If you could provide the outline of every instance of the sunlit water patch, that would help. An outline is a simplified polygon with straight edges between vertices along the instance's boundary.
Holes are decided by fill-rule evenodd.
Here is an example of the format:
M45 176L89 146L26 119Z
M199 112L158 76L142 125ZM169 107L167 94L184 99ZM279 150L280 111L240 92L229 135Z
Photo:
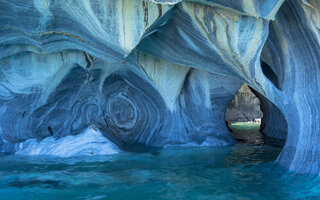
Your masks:
M136 153L122 152L117 154L102 156L90 156L67 158L61 158L45 156L34 156L2 155L0 161L0 199L47 199L110 199L114 200L121 199L226 199L243 199L247 200L268 199L320 199L320 178L313 176L295 175L273 163L282 148L268 145L249 145L240 143L234 146L222 147L180 148L155 149L135 152Z

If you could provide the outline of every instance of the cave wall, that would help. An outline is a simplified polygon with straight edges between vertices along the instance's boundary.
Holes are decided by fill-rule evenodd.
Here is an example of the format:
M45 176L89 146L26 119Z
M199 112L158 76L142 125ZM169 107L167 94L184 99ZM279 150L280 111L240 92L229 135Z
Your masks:
M16 145L31 138L41 140L50 137L63 138L69 135L76 135L91 125L96 125L104 136L119 146L129 143L140 143L153 146L183 145L188 146L211 145L225 145L235 143L225 125L224 118L227 107L240 86L245 83L271 102L265 109L274 110L274 105L283 116L279 121L277 113L266 121L266 127L283 126L282 120L286 120L288 132L285 146L277 161L281 165L297 172L312 173L320 173L319 120L319 30L319 13L320 6L318 0L263 0L237 1L205 0L146 0L76 1L46 0L23 1L19 0L0 0L0 141L1 151L16 151Z
M262 132L267 138L271 139L286 140L288 132L288 125L286 120L283 114L279 108L273 103L267 99L267 98L256 92L255 93L255 94L259 99L261 103L261 111L264 113L262 119L261 118L260 132Z
M91 57L80 50L47 54L37 54L29 52L25 52L10 56L2 59L1 83L5 96L1 99L2 111L0 118L1 136L4 140L12 143L21 142L30 138L36 138L41 139L52 136L59 138L72 134L77 134L92 124L94 124L104 131L106 137L118 144L129 143L140 143L153 146L182 145L223 145L235 143L233 139L226 128L224 121L220 116L225 112L228 103L236 92L241 82L231 77L215 75L211 73L173 64L142 53L136 53L129 58L127 62L111 63Z
M273 95L273 101L282 112L288 124L288 133L286 143L278 159L278 163L294 171L303 172L319 173L320 160L319 153L319 116L318 114L320 102L319 93L319 32L319 15L320 5L318 1L295 1L287 1L283 4L278 13L275 21L270 24L270 35L266 43L262 53L262 58L273 70L279 77L279 88Z

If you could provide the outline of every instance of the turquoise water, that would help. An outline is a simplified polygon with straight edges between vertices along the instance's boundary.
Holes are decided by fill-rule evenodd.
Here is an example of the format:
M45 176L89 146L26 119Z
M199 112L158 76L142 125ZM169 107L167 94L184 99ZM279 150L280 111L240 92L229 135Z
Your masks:
M124 200L136 199L140 200L147 199L232 199L240 200L277 199L285 200L290 199L320 199L320 178L312 176L295 175L276 165L272 162L280 152L281 147L266 145L252 145L240 143L234 146L222 147L180 148L141 150L134 153L124 152L115 155L71 158L66 159L38 156L1 156L0 163L0 199L25 199L90 199L94 200L101 199Z

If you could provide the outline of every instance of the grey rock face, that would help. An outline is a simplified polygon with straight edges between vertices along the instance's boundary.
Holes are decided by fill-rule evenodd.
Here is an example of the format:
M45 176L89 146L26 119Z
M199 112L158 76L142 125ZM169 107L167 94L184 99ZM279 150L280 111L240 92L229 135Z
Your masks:
M280 140L285 140L287 136L288 129L286 120L283 114L279 108L265 97L257 92L251 89L245 84L243 84L229 105L227 110L225 119L229 122L245 122L259 120L259 118L261 122L260 131L269 138L279 139Z
M256 119L260 119L263 117L263 113L261 110L261 106L260 101L245 83L240 88L238 92L234 97L229 105L227 110L225 119L229 122L244 122L253 121Z
M210 0L161 0L145 1L141 0L81 1L40 0L29 1L15 0L11 1L0 0L0 132L1 138L0 149L14 151L15 144L30 139L41 139L52 137L59 139L71 135L77 135L94 123L108 139L120 146L126 143L139 143L154 146L184 145L188 146L211 145L225 145L235 143L225 125L224 118L227 107L241 85L246 83L261 95L261 103L265 110L265 131L272 137L287 138L285 146L277 162L293 171L319 174L320 170L319 123L318 114L320 102L319 93L319 26L319 2L315 0L230 1ZM278 130L287 130L289 134L278 134Z

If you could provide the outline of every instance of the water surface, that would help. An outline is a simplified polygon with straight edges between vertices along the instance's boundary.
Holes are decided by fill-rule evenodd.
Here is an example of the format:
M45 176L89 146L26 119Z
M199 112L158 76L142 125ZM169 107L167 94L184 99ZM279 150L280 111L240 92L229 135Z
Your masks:
M2 155L0 161L0 199L110 199L114 200L121 199L235 199L243 200L272 199L320 199L320 178L313 176L296 175L285 170L272 162L280 152L280 147L265 145L252 145L240 143L234 146L222 147L176 148L160 149L136 153L122 152L116 155L68 158L57 158L45 156L22 156Z

